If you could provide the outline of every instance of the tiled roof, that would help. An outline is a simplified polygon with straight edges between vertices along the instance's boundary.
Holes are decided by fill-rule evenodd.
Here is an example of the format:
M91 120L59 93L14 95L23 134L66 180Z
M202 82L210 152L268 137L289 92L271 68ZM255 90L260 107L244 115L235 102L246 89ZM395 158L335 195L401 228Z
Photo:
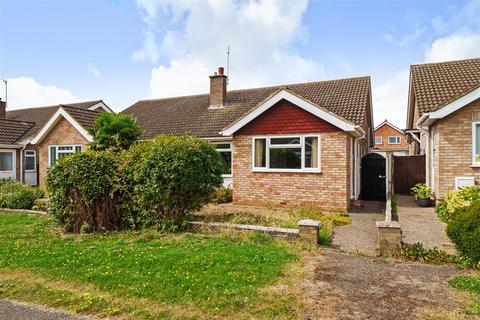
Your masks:
M13 144L27 132L28 130L32 128L35 124L31 122L11 120L5 119L0 119L0 144Z
M411 74L416 102L419 110L419 115L428 112L436 111L473 88L480 84L480 58L471 59L438 63L411 65Z
M66 107L70 107L87 110L92 106L102 101L100 100L93 100L95 101L90 101L75 103L63 104L43 107L22 109L7 111L6 116L7 119L15 120L19 120L32 122L35 124L29 131L24 134L23 138L26 138L35 135L45 124L50 118L61 106ZM93 110L88 112L94 112Z
M296 84L250 89L227 91L227 103L224 108L216 109L209 109L209 95L207 94L139 101L122 112L134 116L144 132L143 138L148 138L160 134L190 134L202 137L214 137L219 136L219 132L245 115L266 99L283 89L288 90L321 107L325 108L348 121L358 125L362 125L370 102L370 76L344 79Z
M63 106L63 109L69 113L77 122L85 128L92 128L96 119L99 115L99 112L91 110L78 108L77 107L67 106Z

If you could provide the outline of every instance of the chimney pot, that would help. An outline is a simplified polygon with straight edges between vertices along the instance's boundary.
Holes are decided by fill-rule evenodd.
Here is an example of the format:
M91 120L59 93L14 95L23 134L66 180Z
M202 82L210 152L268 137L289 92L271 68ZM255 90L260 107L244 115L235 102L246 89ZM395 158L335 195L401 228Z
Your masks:
M220 75L224 75L224 67L219 67L218 70L218 74Z

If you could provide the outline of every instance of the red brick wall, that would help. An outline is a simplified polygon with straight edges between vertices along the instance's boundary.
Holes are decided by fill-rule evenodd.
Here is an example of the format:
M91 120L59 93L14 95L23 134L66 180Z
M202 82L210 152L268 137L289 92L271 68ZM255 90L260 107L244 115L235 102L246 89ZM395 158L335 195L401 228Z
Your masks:
M282 100L241 129L236 133L239 135L251 135L274 134L295 134L308 133L333 132L341 130L329 123L306 111L285 100Z
M397 130L386 124L385 124L374 131L374 137L382 137L382 144L374 144L374 149L389 150L408 150L408 145L406 141L406 138L404 134L397 131ZM388 144L388 136L400 136L400 144Z

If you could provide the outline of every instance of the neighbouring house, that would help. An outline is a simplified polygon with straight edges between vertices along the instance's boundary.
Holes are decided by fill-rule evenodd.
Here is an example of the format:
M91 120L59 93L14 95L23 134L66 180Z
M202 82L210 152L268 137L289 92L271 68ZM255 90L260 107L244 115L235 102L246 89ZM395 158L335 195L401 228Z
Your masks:
M443 198L446 192L462 186L480 183L480 58L438 63L411 65L407 125L407 131L411 154L424 154L426 163L426 183L433 187L437 199Z
M388 152L396 156L407 155L409 151L409 145L407 142L405 134L403 130L395 126L386 120L385 120L374 129L374 148L372 151L379 153L385 156Z
M45 180L48 168L53 162L62 157L86 149L92 138L87 129L91 127L100 112L113 112L102 100L86 102L63 104L51 106L12 110L6 110L6 103L0 100L0 178L10 177L30 185L42 185Z
M206 139L215 144L225 163L224 184L233 188L233 203L255 205L287 205L291 206L312 205L331 211L348 211L352 199L358 199L360 192L360 167L361 159L373 145L371 89L370 77L363 77L240 90L227 90L228 77L223 73L223 67L210 78L210 93L196 95L139 101L122 112L134 116L144 132L142 139L148 139L160 134L177 135L188 134Z

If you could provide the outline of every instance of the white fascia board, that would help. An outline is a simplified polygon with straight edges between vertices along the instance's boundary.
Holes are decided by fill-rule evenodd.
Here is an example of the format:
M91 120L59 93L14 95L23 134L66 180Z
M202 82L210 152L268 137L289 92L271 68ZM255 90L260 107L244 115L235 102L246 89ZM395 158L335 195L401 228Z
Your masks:
M345 120L344 120L330 112L312 104L285 90L284 89L260 105L247 115L238 121L230 127L219 133L224 136L232 136L234 133L247 124L269 109L281 100L284 99L314 115L345 131L354 132L358 126Z
M106 112L111 113L115 113L102 101L101 101L96 104L88 108L88 110L92 110L93 111L99 109L97 108L101 108Z
M384 121L375 128L374 131L375 131L384 125L388 125L390 127L403 134L404 134L404 131L400 129L386 120Z
M418 120L415 125L417 129L421 129L422 124L430 117L430 113L424 113ZM428 126L428 121L427 124Z
M0 144L0 149L18 149L22 148L22 145L18 145L16 144L12 145L6 144Z
M31 141L31 144L36 144L42 141L60 120L62 117L68 121L88 142L93 142L93 137L69 114L64 109L60 107L38 133Z
M466 94L455 100L438 110L430 113L430 119L440 119L445 117L465 106L470 103L480 98L480 87Z

